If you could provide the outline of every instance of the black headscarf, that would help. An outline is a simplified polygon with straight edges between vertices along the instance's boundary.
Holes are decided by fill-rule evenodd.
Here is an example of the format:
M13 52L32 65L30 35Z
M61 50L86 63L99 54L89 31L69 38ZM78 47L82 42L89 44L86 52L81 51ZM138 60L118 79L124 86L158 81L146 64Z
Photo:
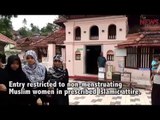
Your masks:
M22 71L22 67L20 58L16 55L12 55L8 57L7 64L5 67L5 73L7 74L7 78L10 80L14 80L13 81L15 80L20 82L23 78L24 80L24 77L26 77L25 73ZM18 61L19 64L19 68L15 71L11 69L11 63L12 65L14 61Z
M12 55L8 57L7 64L5 68L7 71L11 73L12 72L17 73L17 74L22 72L22 67L20 58L16 55ZM14 62L14 61L18 61L19 65L19 68L15 71L11 69L11 64L15 63Z

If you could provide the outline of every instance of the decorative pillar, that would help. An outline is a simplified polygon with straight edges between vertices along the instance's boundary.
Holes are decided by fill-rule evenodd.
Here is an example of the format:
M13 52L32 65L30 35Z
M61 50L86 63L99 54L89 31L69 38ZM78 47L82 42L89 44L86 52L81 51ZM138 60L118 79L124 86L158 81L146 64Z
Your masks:
M65 48L61 48L61 51L63 60L63 64L66 69L66 49Z
M55 56L56 52L56 45L55 44L49 43L48 46L48 53L47 51L48 59L48 64L49 66L47 67L52 67L53 63L53 57Z

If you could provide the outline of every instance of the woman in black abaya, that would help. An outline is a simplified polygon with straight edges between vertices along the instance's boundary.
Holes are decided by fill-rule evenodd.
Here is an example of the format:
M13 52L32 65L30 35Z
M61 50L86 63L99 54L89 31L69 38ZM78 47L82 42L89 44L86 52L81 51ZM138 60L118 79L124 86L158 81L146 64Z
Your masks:
M9 94L9 89L11 89L11 86L10 88L9 86L9 82L11 81L15 83L17 82L21 83L25 83L25 90L30 90L30 88L28 88L27 89L26 84L30 82L29 81L26 76L25 74L22 70L20 58L16 55L12 55L8 58L7 63L7 64L4 70L2 78L3 79L3 83L7 89L6 93L7 95L6 101L8 106L27 106L33 102L33 99L32 94ZM14 87L14 88L12 87L15 90L20 90L23 88L21 87Z

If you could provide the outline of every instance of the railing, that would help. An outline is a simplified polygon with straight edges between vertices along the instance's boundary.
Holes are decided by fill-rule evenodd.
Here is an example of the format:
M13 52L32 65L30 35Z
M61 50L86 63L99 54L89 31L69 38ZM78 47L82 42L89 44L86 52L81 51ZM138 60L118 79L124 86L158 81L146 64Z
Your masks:
M81 40L81 37L75 37L75 40Z
M90 36L90 40L98 40L100 38L97 36Z
M108 39L116 39L116 35L110 35L109 34Z

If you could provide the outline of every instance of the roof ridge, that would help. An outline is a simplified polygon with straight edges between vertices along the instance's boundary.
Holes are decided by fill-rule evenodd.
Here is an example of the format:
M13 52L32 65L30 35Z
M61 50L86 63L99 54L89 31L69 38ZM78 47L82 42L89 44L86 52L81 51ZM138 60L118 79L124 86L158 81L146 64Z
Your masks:
M0 34L0 41L7 43L14 44L15 46L16 42L15 41L1 33Z

